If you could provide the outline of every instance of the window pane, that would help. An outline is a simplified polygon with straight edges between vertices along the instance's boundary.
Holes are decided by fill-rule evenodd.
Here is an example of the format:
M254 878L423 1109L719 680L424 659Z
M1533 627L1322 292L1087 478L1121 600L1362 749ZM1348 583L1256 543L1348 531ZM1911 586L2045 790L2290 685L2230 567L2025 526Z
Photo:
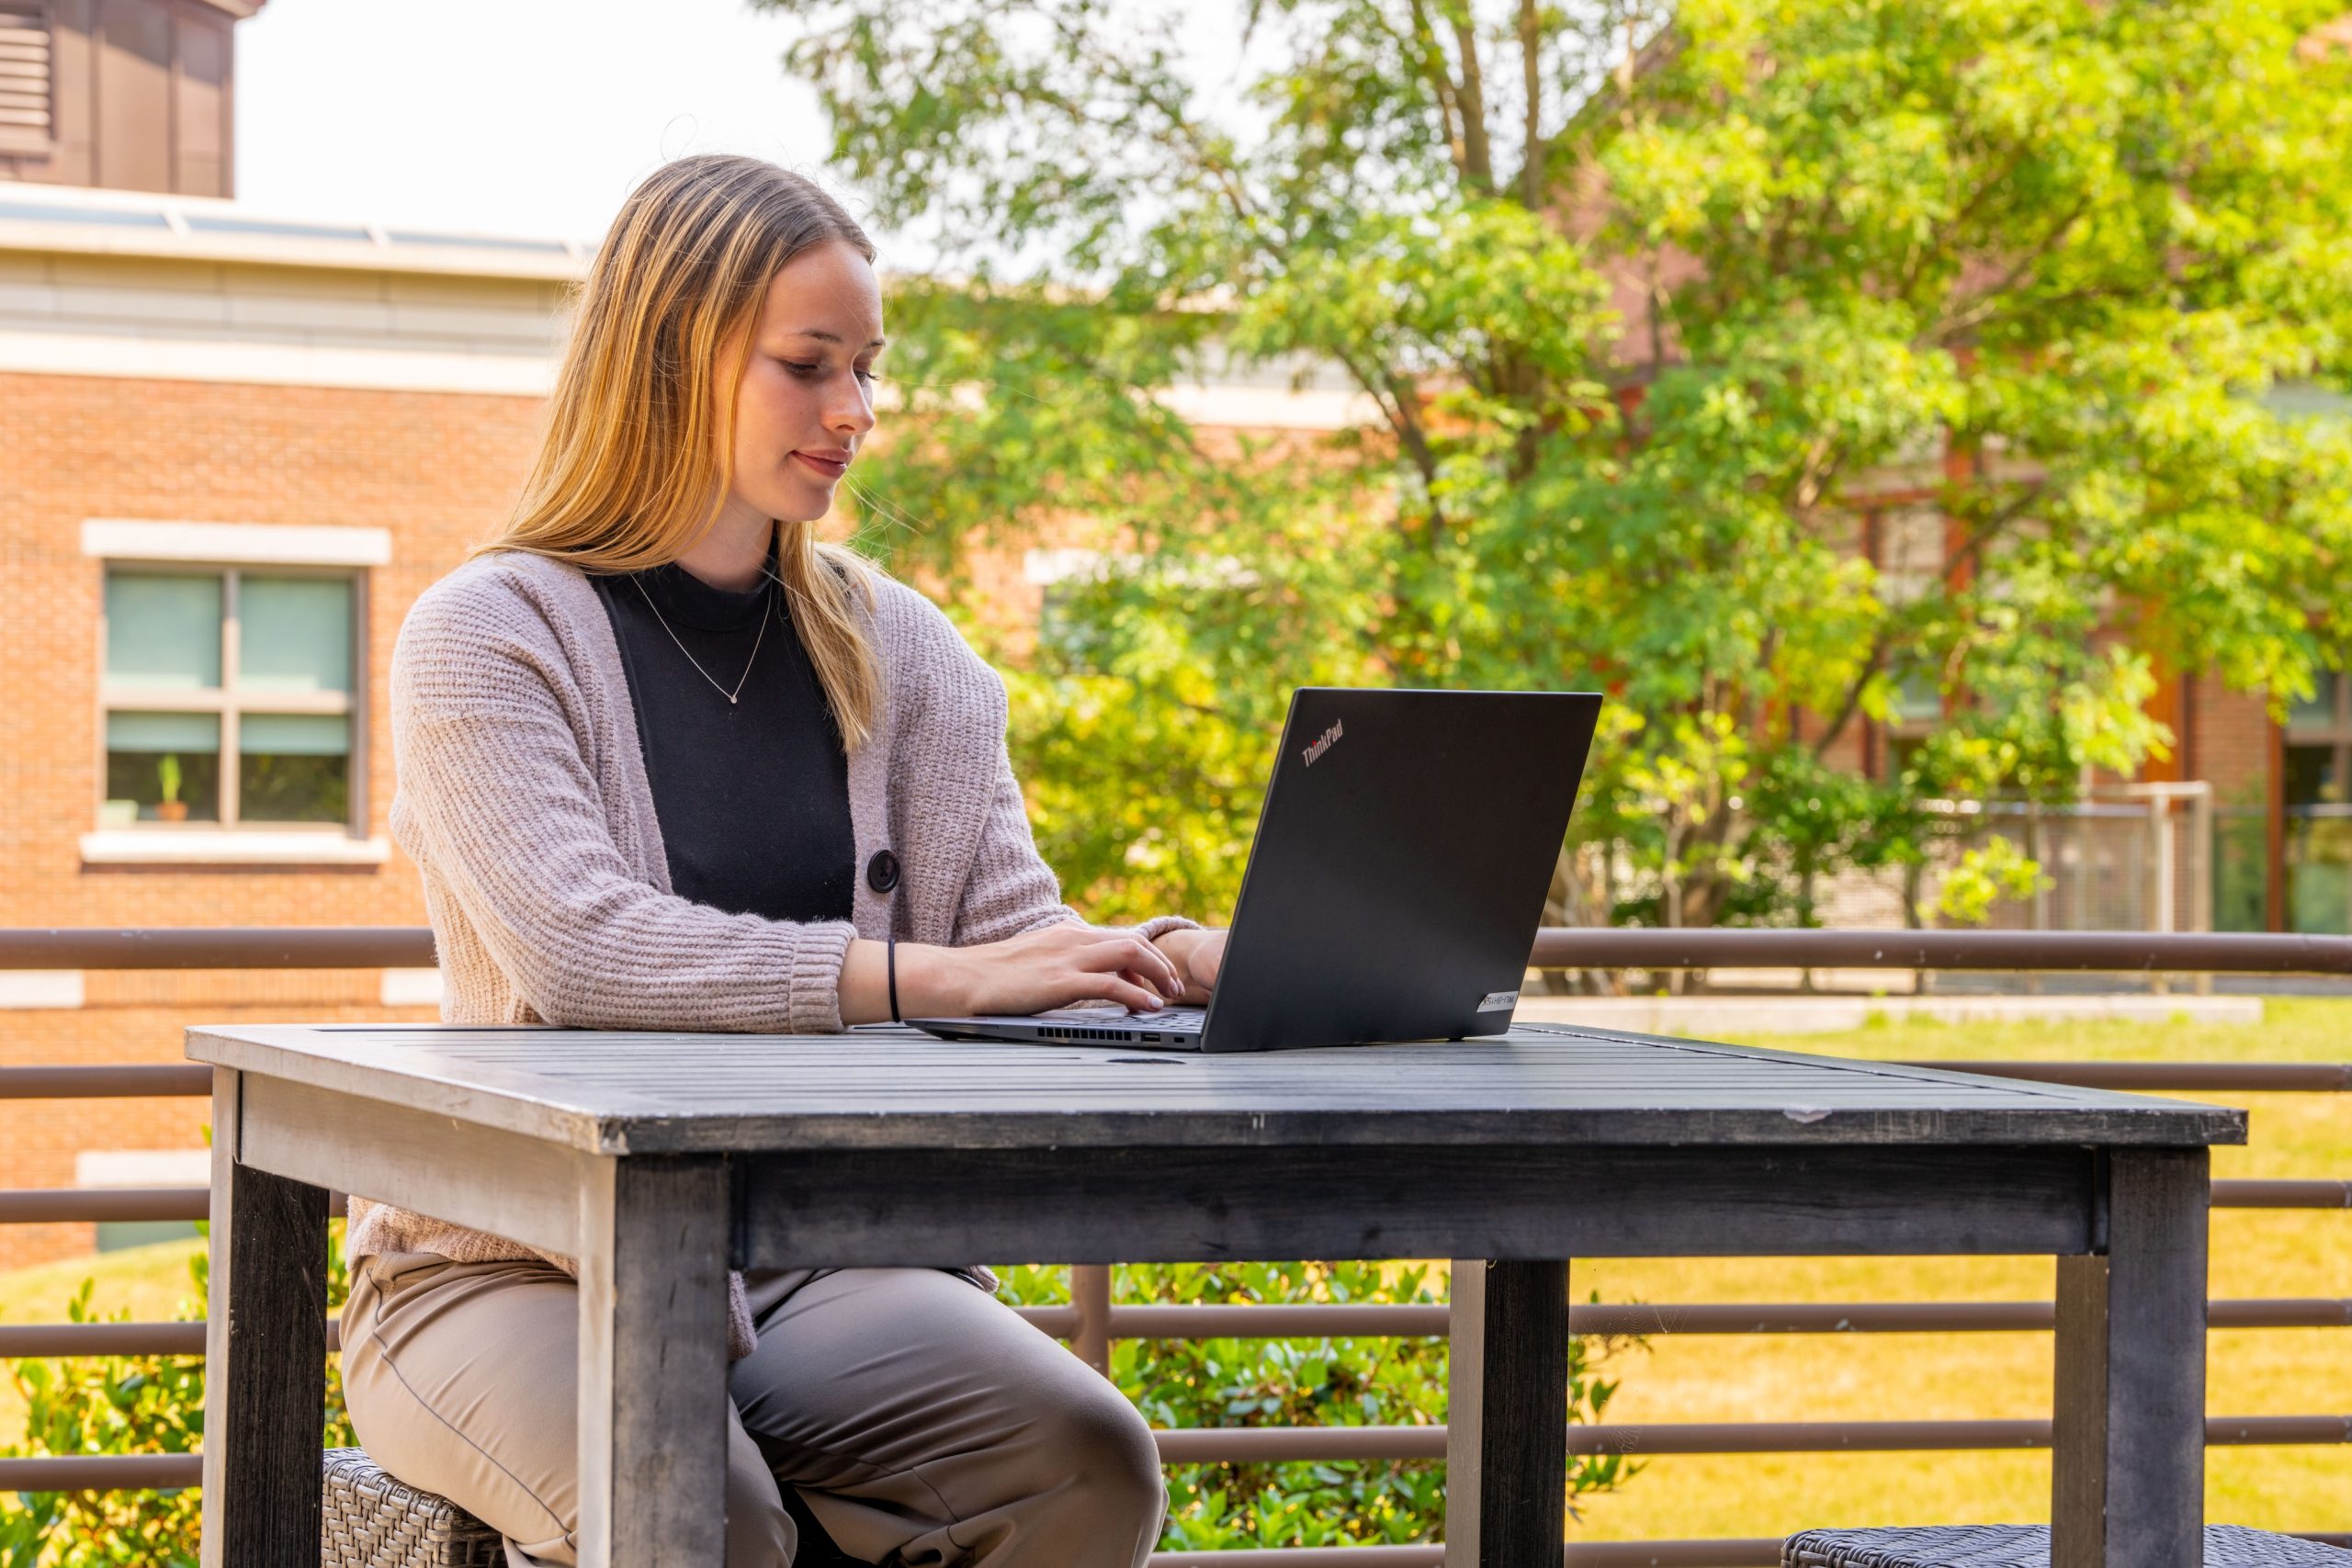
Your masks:
M343 716L245 714L240 721L240 819L244 822L345 822L348 816L349 721Z
M276 578L245 575L240 580L240 687L265 693L348 692L351 688L352 585L348 580L325 578Z
M2286 727L2290 732L2326 733L2335 729L2338 722L2338 690L2344 679L2341 672L2320 671L2315 678L2315 689L2312 698L2296 700L2291 705Z
M1891 705L1891 716L1898 722L1912 723L1939 721L1943 717L1943 700L1938 678L1932 671L1914 671L1902 678Z
M153 712L117 712L107 715L107 801L104 819L110 825L123 821L218 821L220 818L220 720L216 715Z
M2283 798L2288 808L2317 805L2338 805L2346 803L2345 782L2337 773L2338 752L2329 745L2290 745L2284 748Z
M106 579L107 680L116 684L170 689L212 689L220 686L222 581L218 574L174 574L109 571Z

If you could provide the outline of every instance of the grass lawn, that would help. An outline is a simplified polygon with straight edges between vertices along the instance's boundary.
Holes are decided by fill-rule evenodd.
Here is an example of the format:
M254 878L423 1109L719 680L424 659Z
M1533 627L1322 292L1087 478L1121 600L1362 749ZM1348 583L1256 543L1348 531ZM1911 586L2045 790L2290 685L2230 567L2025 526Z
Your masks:
M1609 1413L1612 1422L2042 1417L2050 1412L2052 1341L2048 1334L1658 1337L1623 1360L1623 1388ZM1660 1457L1619 1495L1589 1500L1577 1536L1587 1540L1778 1535L1810 1526L2047 1520L2048 1459L2045 1452ZM1913 1059L2339 1061L2352 1057L2352 1001L2273 999L2262 1025L2232 1027L2086 1022L1958 1025L1910 1021L1836 1035L1738 1036L1740 1043L1849 1056ZM1573 1288L1612 1302L2049 1300L2053 1265L2030 1258L1602 1260L1576 1266ZM2352 1296L2352 1213L2222 1210L2212 1216L2211 1294L2218 1297ZM2308 1414L2352 1412L2352 1329L2217 1331L2210 1341L2209 1409L2217 1414ZM2208 1517L2274 1529L2352 1529L2352 1447L2215 1450L2208 1459ZM2352 1095L2266 1094L2220 1097L2253 1111L2250 1145L2215 1151L2217 1177L2352 1177Z
M2048 1335L1660 1337L1620 1363L1624 1382L1610 1419L1648 1422L2041 1416L2049 1413L2052 1345ZM1662 1457L1617 1495L1589 1499L1577 1533L1585 1540L1780 1535L1805 1526L2046 1519L2046 1454L1954 1454ZM1813 1053L1885 1058L2343 1060L2352 1056L2352 1001L2274 999L2261 1026L2068 1022L1962 1026L1914 1021L1838 1034L1742 1040ZM1577 1266L1574 1289L1615 1302L2048 1300L2052 1287L2049 1259L1802 1259L1609 1260ZM2229 1415L2352 1412L2352 1328L2217 1332L2211 1340L2210 1409ZM2352 1213L2225 1211L2212 1218L2214 1296L2352 1296ZM2217 1450L2208 1461L2210 1518L2279 1529L2352 1529L2352 1447ZM81 1278L96 1276L99 1309L126 1307L139 1319L164 1319L188 1290L186 1260L195 1242L177 1242L0 1275L0 1322L56 1320ZM2227 1096L2254 1111L2251 1146L2217 1151L2217 1176L2352 1178L2352 1095ZM0 1388L0 1445L20 1435L22 1406Z

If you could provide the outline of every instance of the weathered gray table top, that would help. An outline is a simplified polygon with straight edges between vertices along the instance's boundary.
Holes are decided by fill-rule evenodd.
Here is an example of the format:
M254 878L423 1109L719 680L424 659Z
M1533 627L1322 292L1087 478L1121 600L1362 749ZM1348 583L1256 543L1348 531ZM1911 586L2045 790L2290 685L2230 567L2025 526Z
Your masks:
M192 1027L187 1037L191 1058L492 1127L596 1154L1166 1145L1576 1144L1606 1145L2195 1145L2245 1142L2244 1111L2172 1100L1874 1063L1559 1026L1526 1025L1499 1039L1212 1056L1148 1053L1127 1048L944 1042L904 1029L811 1036L356 1024Z

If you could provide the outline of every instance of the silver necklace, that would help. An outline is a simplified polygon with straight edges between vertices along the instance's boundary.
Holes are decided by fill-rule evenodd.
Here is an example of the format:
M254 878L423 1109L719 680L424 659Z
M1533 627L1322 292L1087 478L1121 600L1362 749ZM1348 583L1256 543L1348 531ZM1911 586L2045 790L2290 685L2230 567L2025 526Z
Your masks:
M754 645L743 673L733 691L729 691L714 679L698 662L662 616L641 580L633 575L631 581L635 582L658 622L698 672L733 705L738 704L738 698L756 660L773 607L773 593L763 606L758 633L755 637Z

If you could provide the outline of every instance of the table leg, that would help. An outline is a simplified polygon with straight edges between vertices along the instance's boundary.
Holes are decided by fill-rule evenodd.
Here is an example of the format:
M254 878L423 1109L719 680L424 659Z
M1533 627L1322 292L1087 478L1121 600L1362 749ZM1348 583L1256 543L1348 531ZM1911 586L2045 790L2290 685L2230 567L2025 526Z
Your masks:
M604 1162L582 1192L579 1346L580 1568L712 1568L723 1558L728 1358L726 1323L731 1188L723 1158L624 1157Z
M2209 1157L2206 1149L2118 1150L2110 1156L2107 1253L2058 1258L2052 1485L2053 1568L2201 1568Z
M327 1190L237 1163L241 1074L215 1069L200 1557L205 1568L317 1568L321 1551L328 1204Z
M1452 1266L1445 1568L1562 1568L1564 1554L1567 1379L1569 1353L1567 1261L1517 1262L1456 1259Z

